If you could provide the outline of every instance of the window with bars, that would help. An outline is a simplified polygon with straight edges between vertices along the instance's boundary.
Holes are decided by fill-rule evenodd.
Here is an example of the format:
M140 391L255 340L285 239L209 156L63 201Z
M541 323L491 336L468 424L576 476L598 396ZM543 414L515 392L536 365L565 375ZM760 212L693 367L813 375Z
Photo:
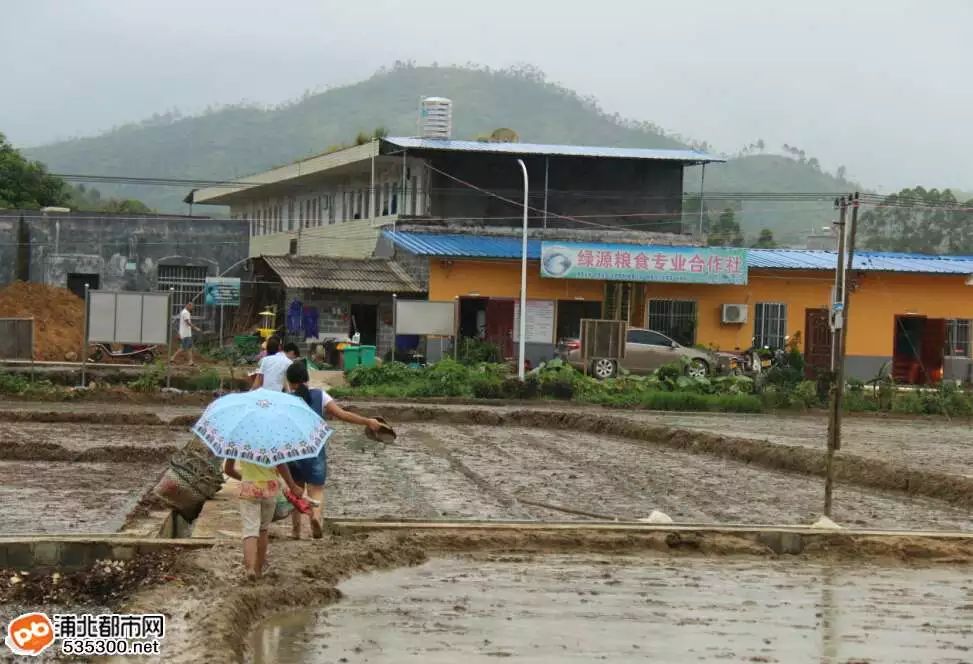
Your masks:
M766 347L773 349L783 348L785 344L787 317L787 308L785 303L757 303L755 307L754 328L755 345L759 348Z
M653 299L648 302L647 328L657 331L671 338L684 346L693 346L696 341L697 317L697 302L687 300L659 300Z
M953 357L971 357L971 325L973 325L973 321L964 319L948 319L946 322L946 342L945 355Z
M173 266L158 266L157 290L171 292L172 315L176 316L187 303L193 301L195 307L194 318L206 318L202 294L207 274L207 267L171 265Z

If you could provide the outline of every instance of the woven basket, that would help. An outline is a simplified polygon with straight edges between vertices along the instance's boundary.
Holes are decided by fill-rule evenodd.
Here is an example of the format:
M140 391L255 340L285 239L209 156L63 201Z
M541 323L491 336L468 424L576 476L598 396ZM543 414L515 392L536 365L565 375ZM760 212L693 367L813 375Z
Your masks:
M193 521L199 514L206 500L206 496L201 493L189 482L185 480L170 467L164 474L153 490L154 494L188 521Z

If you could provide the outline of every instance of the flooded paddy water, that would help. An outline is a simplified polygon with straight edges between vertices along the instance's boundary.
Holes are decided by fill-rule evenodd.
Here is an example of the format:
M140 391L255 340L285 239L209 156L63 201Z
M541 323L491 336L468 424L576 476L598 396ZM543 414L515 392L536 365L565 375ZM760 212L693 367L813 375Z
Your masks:
M969 662L973 651L973 579L964 567L888 567L860 564L817 563L798 559L721 559L575 555L495 556L440 557L420 566L357 576L339 585L345 597L331 607L282 614L259 624L250 639L252 663L370 662L475 663L507 658L519 662L587 661L718 662Z

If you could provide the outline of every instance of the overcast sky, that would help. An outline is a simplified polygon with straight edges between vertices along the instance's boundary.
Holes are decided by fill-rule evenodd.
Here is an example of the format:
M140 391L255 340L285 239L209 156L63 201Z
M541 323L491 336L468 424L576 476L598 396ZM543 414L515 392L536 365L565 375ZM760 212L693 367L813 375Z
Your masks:
M94 133L174 107L196 113L210 104L250 101L274 103L297 97L304 91L353 82L398 59L445 64L473 62L498 67L527 62L544 70L552 80L598 98L608 111L651 122L731 152L760 137L775 148L785 142L803 149L830 170L844 163L851 177L884 190L917 184L973 189L973 86L968 84L973 55L973 4L970 0L815 2L688 0L515 1L459 2L455 0L369 1L140 0L5 0L0 8L0 62L4 62L0 104L0 128L18 147Z

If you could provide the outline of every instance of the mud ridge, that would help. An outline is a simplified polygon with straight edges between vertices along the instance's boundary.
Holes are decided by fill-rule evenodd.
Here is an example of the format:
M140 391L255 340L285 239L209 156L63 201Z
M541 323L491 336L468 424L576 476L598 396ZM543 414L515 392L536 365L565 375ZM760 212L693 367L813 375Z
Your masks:
M449 410L432 407L382 404L382 412L390 420L402 422L440 422L458 425L518 426L565 430L612 435L643 443L666 446L681 451L750 463L771 469L818 476L825 475L825 451L794 445L785 445L758 440L727 437L709 433L647 424L613 416L545 410L519 410L500 413L486 410ZM839 452L835 459L835 478L845 483L930 497L958 506L973 507L973 478L916 469L897 464Z
M109 425L164 425L167 423L153 413L111 412L96 413L78 412L37 411L0 410L0 421L11 422L69 423L85 423Z
M73 450L54 443L37 442L33 443L22 443L7 441L0 443L0 458L6 461L51 461L76 462L148 463L165 463L179 448L174 446L154 447L144 447L126 445L112 446L97 446L79 450Z

